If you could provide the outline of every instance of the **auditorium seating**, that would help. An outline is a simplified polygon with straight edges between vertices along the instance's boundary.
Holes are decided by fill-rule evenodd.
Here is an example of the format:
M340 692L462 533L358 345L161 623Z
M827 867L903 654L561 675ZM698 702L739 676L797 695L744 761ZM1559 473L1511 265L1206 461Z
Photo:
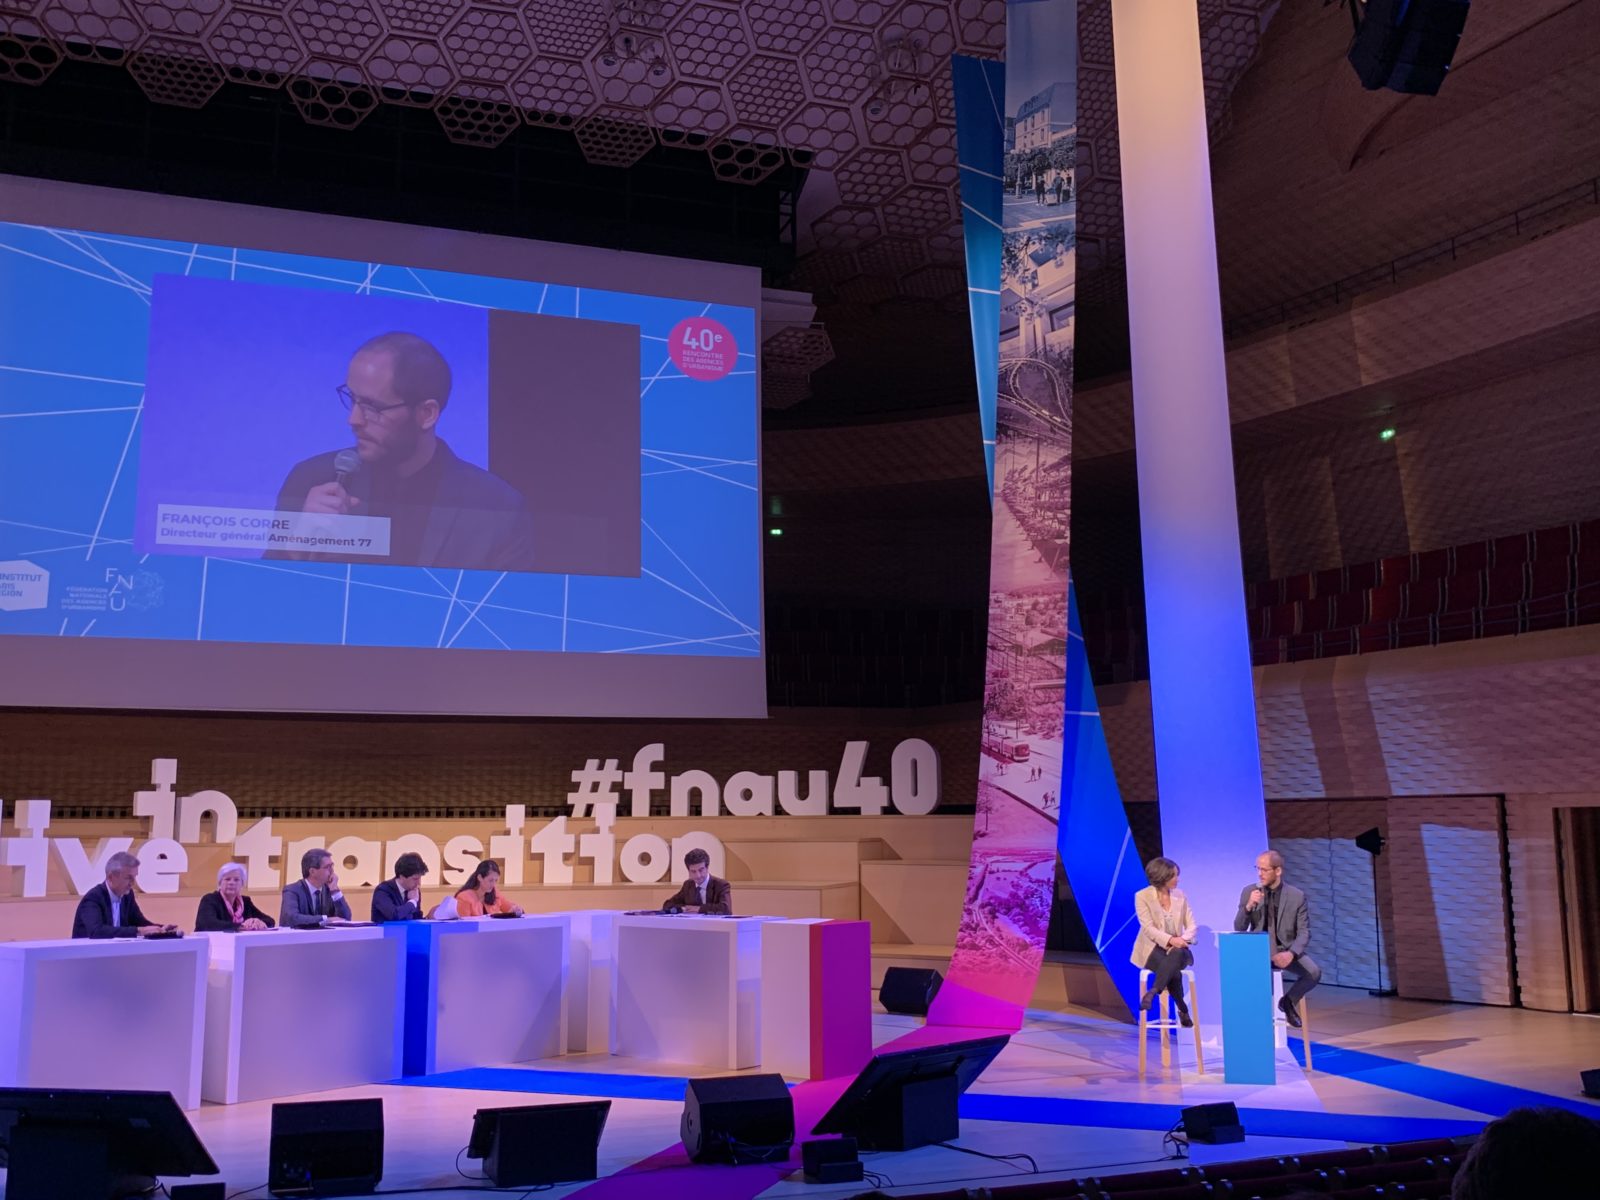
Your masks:
M1246 583L1246 599L1252 663L1266 665L1524 633L1600 622L1600 518L1463 544ZM1117 594L1082 595L1086 644L1095 683L1121 682L1148 677L1148 660L1142 655L1144 618L1140 596L1126 597Z
M1175 1166L1115 1176L1098 1176L984 1189L987 1200L1217 1200L1268 1200L1311 1192L1335 1200L1424 1200L1449 1197L1452 1178L1473 1139L1469 1137L1327 1151L1298 1156L1254 1159L1197 1166ZM911 1200L965 1200L970 1194L963 1192L925 1193Z
M774 706L921 707L975 700L982 694L987 614L965 610L852 609L775 605L767 614L768 699Z

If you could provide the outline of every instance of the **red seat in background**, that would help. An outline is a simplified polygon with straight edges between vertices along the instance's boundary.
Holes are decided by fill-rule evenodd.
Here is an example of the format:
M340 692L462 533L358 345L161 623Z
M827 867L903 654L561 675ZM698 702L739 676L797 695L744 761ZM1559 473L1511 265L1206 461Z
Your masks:
M1385 651L1393 648L1393 621L1372 621L1357 627L1354 633L1356 645L1356 652L1361 654Z
M1286 647L1286 661L1293 662L1310 660L1321 657L1320 640L1323 635L1311 633L1302 633L1291 635L1285 639Z
M1277 637L1263 637L1251 640L1251 660L1253 665L1272 665L1286 661L1286 639Z
M1490 565L1497 568L1520 565L1531 560L1532 554L1532 542L1531 535L1524 533L1493 538L1491 542L1492 560Z
M1281 581L1283 590L1282 598L1285 602L1310 600L1314 592L1314 576L1309 572L1286 577Z
M1398 648L1428 645L1436 640L1436 621L1442 600L1442 587L1438 580L1403 585L1403 614L1394 624L1394 644Z
M1379 1159L1373 1147L1356 1147L1351 1149L1326 1151L1296 1156L1294 1161L1298 1170L1329 1170L1370 1165Z
M1360 653L1357 633L1358 625L1344 628L1335 628L1318 636L1318 646L1317 657L1336 657Z
M1444 581L1443 599L1438 620L1438 637L1440 642L1467 640L1477 636L1478 617L1486 587L1483 575L1477 572L1469 574L1457 574Z
M1281 582L1277 578L1249 583L1247 590L1248 606L1252 609L1263 609L1282 602L1284 598Z
M1409 554L1387 556L1380 560L1378 565L1380 585L1403 584L1411 581L1413 577L1413 556Z
M1440 581L1449 577L1454 571L1452 548L1444 548L1414 554L1411 581L1416 582Z
M1265 617L1262 634L1267 637L1286 637L1299 631L1300 607L1298 603L1286 602L1271 606L1265 610Z
M1300 613L1298 631L1305 634L1320 633L1332 627L1333 601L1328 597L1299 601Z
M1405 585L1397 583L1381 583L1376 587L1370 590L1367 596L1367 619L1371 622L1392 622L1404 614Z
M1529 631L1564 627L1572 623L1573 580L1572 559L1567 556L1536 559L1530 566L1529 595L1524 607L1524 627Z
M1146 1191L1161 1188L1183 1187L1206 1181L1202 1170L1191 1168L1167 1168L1106 1177L1089 1177L1076 1181L1076 1186L1085 1193L1100 1192L1114 1196L1131 1191ZM1014 1189L1005 1188L1007 1198L1014 1196Z
M1330 629L1351 629L1366 622L1368 614L1368 596L1366 591L1353 591L1335 597L1332 601L1332 613Z
M1484 605L1481 616L1481 626L1484 637L1519 633L1522 628L1522 604L1527 595L1529 571L1525 562L1505 563L1497 561L1487 575Z
M1346 581L1345 592L1363 592L1378 584L1379 565L1375 560L1363 563L1350 565L1345 568Z
M1462 1143L1450 1138L1436 1138L1386 1145L1381 1148L1384 1158L1390 1162L1403 1162L1421 1158L1436 1158L1442 1156L1456 1156L1462 1153Z
M1461 545L1453 548L1452 573L1456 575L1467 573L1486 571L1491 563L1491 544L1487 541L1477 541Z
M1532 551L1532 559L1536 562L1552 559L1560 559L1569 558L1576 550L1576 540L1577 526L1570 524L1538 530L1531 535Z

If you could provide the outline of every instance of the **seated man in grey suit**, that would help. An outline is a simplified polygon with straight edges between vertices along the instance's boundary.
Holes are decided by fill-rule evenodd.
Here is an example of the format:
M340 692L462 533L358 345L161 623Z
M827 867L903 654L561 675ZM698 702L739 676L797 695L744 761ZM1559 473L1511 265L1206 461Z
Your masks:
M306 928L351 921L351 910L339 889L332 854L325 849L312 848L302 855L302 880L285 888L282 894L279 925L284 928Z
M1235 932L1265 932L1269 934L1272 967L1277 970L1292 967L1300 976L1284 994L1279 1005L1290 1025L1298 1029L1302 1023L1296 1003L1320 982L1321 968L1305 953L1311 933L1306 897L1302 890L1282 882L1283 857L1270 849L1255 860L1259 883L1243 888L1234 923Z
M689 876L678 892L663 904L664 911L712 915L732 915L731 885L725 880L711 875L709 869L710 859L707 851L695 847L686 853L684 860Z

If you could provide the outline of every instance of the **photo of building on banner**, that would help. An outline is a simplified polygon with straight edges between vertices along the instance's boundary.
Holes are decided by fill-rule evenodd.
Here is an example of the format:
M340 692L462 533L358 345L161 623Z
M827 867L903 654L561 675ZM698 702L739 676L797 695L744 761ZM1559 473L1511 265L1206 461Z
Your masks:
M969 284L974 294L975 336L982 337L981 301L992 292L993 249L998 249L998 385L993 436L993 515L986 687L974 841L964 910L948 983L939 996L942 1021L1002 1025L1021 1019L1042 960L1054 891L1063 770L1064 693L1067 669L1072 387L1075 285L1076 7L1074 0L1009 3L1002 125L992 131L996 115L995 64L957 65L957 102L970 120L962 123L963 206L967 209ZM1000 160L1000 170L979 170L974 154Z

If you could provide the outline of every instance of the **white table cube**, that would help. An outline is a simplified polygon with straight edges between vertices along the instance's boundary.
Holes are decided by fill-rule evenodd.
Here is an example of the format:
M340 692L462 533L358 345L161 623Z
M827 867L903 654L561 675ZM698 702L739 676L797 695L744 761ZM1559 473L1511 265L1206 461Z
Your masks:
M184 1109L199 1108L208 946L204 938L147 941L142 939L67 939L0 944L0 1086L169 1091Z
M761 933L767 919L685 915L623 915L616 918L613 972L612 1053L676 1065L728 1070L757 1066L760 1060Z
M567 1045L568 918L564 913L505 920L486 917L459 921L410 923L405 931L410 942L412 975L407 1018L415 1044L408 1047L407 1073L428 1074L479 1066L522 1062L565 1054Z
M405 962L404 929L380 926L205 934L213 950L205 1001L205 1059L201 1093L209 1101L229 1104L388 1081L402 1075Z

